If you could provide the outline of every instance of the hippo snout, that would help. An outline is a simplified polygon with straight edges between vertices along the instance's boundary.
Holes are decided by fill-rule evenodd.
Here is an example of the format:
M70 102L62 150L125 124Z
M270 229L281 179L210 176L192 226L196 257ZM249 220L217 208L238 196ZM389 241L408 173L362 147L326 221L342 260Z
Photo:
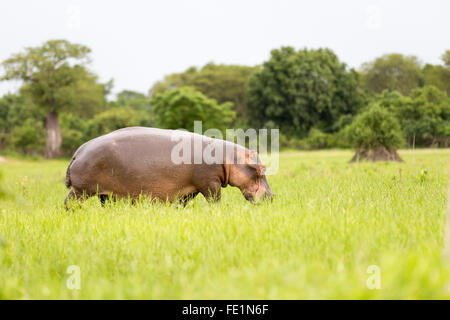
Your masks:
M258 197L256 194L256 196L252 194L246 194L245 197L248 200L252 202L257 202L261 200L266 201L273 201L274 195L271 191L266 191L263 195Z
M273 201L274 195L271 190L267 183L267 185L262 184L262 187L257 190L256 192L252 192L244 191L243 194L246 199L247 200L251 202L258 202L262 200L268 200Z
M274 196L273 192L272 192L267 180L265 176L264 176L262 180L262 184L264 188L265 192L263 198L267 200L273 201Z
M273 201L273 199L275 195L270 191L269 191L265 194L264 198L268 200Z

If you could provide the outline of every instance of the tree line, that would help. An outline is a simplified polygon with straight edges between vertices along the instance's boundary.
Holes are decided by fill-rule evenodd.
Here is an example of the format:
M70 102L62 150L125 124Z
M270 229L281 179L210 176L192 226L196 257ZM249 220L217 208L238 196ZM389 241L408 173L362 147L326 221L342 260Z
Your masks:
M151 126L174 129L181 128L193 130L193 120L202 120L204 130L211 128L280 128L281 147L308 149L339 147L358 147L375 140L398 147L410 145L448 147L450 140L450 49L443 53L441 65L422 64L417 57L398 54L386 54L362 65L359 70L350 68L329 48L295 50L292 46L272 50L268 60L257 66L228 65L209 63L200 68L192 67L183 72L168 75L156 83L145 93L126 90L121 92L112 100L107 99L113 87L113 80L103 84L89 68L91 50L85 46L62 40L51 40L38 47L29 47L3 61L0 80L20 80L23 84L18 92L7 94L0 98L0 150L13 150L20 153L43 154L48 158L69 155L86 141L119 128L130 126Z

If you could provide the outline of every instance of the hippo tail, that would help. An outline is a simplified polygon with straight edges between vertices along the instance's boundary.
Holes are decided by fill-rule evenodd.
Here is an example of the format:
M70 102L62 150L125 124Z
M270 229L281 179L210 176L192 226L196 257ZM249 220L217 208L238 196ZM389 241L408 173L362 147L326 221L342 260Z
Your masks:
M73 157L67 169L65 181L65 184L67 188L71 187L70 169L70 168L72 164L75 159L75 157Z

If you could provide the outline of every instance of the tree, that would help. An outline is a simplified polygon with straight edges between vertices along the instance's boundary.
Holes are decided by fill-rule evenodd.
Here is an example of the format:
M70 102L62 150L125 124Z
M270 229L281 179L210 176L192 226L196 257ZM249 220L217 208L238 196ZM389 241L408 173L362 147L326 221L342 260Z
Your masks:
M306 49L296 51L291 47L284 47L280 49L272 50L270 59L264 63L260 71L254 73L248 81L246 93L249 115L254 126L263 127L270 121L274 123L289 135L306 135L313 126L325 132L332 132L338 129L333 126L343 116L356 114L363 102L363 96L358 87L359 82L357 72L352 69L348 70L345 64L340 62L335 54L329 49L310 50Z
M191 86L205 95L210 98L216 99L219 104L230 102L234 103L233 109L236 113L236 119L240 125L246 125L247 113L245 102L245 85L252 73L259 69L254 67L235 65L228 65L209 63L199 70L194 67L188 68L185 72L172 74L167 76L161 81L156 83L150 90L150 94L153 96L166 90L178 88L182 86Z
M429 146L441 146L446 147L450 145L450 102L446 93L433 86L424 86L426 87L414 89L409 96L404 97L397 93L391 93L385 92L379 98L381 105L390 109L399 121L409 144L414 143L418 145Z
M137 117L141 120L139 122L141 126L156 126L156 122L152 113L151 98L142 93L134 91L129 90L125 90L117 94L116 100L112 101L108 103L108 108L129 108L133 110L137 113Z
M87 138L91 139L99 136L113 131L119 129L126 127L142 125L141 121L143 120L136 111L129 107L117 107L98 114L89 122L87 131Z
M43 147L44 139L44 129L41 122L35 120L31 118L28 118L19 125L14 127L11 136L11 143L15 149L20 150L24 153L35 153L41 151Z
M77 148L89 139L88 134L88 130L90 121L85 120L79 116L72 113L62 113L60 119L61 130L62 140L61 150L63 155L71 156L75 152Z
M125 107L129 107L137 111L143 111L147 113L151 113L151 106L150 101L151 99L144 94L139 92L128 90L124 90L117 94L116 100L112 101L108 104L108 108Z
M33 104L33 103L29 97L23 94L7 94L0 98L0 149L7 148L15 148L19 147L22 151L37 151L43 149L35 145L31 146L31 144L23 144L19 141L25 141L20 139L16 136L26 131L25 127L29 126L34 128L33 134L37 141L42 142L45 138L45 133L41 129L46 116L44 111ZM20 146L16 145L17 143L21 144ZM20 127L23 129L16 129Z
M450 50L447 50L442 56L441 58L444 64L442 65L436 65L426 64L424 68L423 67L424 81L425 85L433 85L441 90L446 91L447 95L450 95Z
M408 95L412 89L423 85L423 77L420 64L416 56L406 56L394 53L381 56L373 61L362 65L362 81L365 87L370 91L377 93L381 93L383 90L398 91L404 95Z
M162 126L169 129L178 129L183 128L190 131L194 131L194 120L202 121L202 125L203 129L216 128L222 131L226 129L234 118L235 114L232 110L232 103L229 102L219 105L215 99L208 98L205 95L191 87L181 87L173 90L168 90L156 95L152 100L153 109L159 123Z
M91 115L104 104L103 95L103 86L96 84L97 78L87 70L85 66L89 61L90 48L77 44L73 44L65 40L51 40L38 47L26 47L24 52L15 54L1 64L6 72L0 79L5 80L18 79L24 82L23 92L29 94L35 104L47 112L46 125L47 132L46 149L45 154L47 158L54 158L60 154L60 147L62 142L59 124L59 112L70 110L83 113L87 116Z
M355 155L351 161L367 160L376 161L382 160L391 161L402 161L396 151L403 143L403 136L398 122L394 115L385 108L373 103L368 109L357 116L354 122L345 129L349 142L356 150Z
M444 63L444 65L446 68L450 68L450 50L446 50L444 54L441 57L441 58Z

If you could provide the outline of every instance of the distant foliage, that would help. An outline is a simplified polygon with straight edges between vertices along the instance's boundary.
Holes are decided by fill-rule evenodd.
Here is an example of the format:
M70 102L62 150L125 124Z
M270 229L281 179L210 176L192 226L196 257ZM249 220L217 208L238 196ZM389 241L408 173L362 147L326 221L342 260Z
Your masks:
M64 113L61 117L61 128L63 140L62 145L62 150L65 155L70 155L83 143L91 139L108 133L115 130L130 126L157 126L154 119L151 109L150 98L141 93L127 90L119 93L116 99L110 102L105 106L105 110L88 119L84 118L72 113Z
M432 65L428 64L423 68L424 75L424 79L425 85L432 85L444 91L450 96L450 67L446 67L438 65Z
M345 64L339 61L336 55L329 49L310 50L306 49L297 51L290 47L284 47L280 49L272 50L270 59L264 63L260 71L253 74L247 85L247 100L250 120L254 126L263 127L268 121L272 121L288 135L299 136L306 135L313 126L327 132L337 131L335 125L341 117L356 114L363 104L363 96L358 87L358 74L352 69L348 70Z
M27 95L22 95L8 94L0 98L0 149L13 149L25 153L38 153L44 150L45 144L45 132L44 123L46 115L44 111L37 107Z
M402 146L404 139L400 126L395 116L386 109L377 104L373 104L365 111L360 114L351 125L346 128L347 137L352 147L356 149L362 149L366 150L375 149L382 146L388 150L394 150Z
M449 97L450 95L450 50L447 50L441 57L442 62L443 60L443 65L434 65L428 64L424 67L423 71L424 75L425 85L432 85L446 92Z
M291 47L283 47L271 51L270 58L259 66L228 65L209 63L201 67L191 67L183 72L169 74L152 86L148 94L125 89L111 99L114 80L103 83L98 82L98 76L88 69L91 51L88 47L63 40L50 40L37 47L27 47L2 62L0 80L21 80L23 85L18 92L0 97L0 151L10 151L36 155L44 154L48 157L69 156L81 145L88 140L124 127L138 126L193 130L194 120L201 120L203 129L217 128L223 131L227 128L255 128L280 129L280 148L306 149L341 148L380 142L383 135L393 134L397 143L401 134L407 146L434 147L450 147L450 49L442 55L440 64L422 64L416 57L397 54L384 55L364 64L359 72L347 67L332 50L326 48L297 50ZM376 113L383 118L383 125L392 120L400 125L393 131L381 131L361 124L362 119L367 120L369 110L374 121ZM374 105L384 110L375 112ZM353 137L348 134L350 130L357 135Z
M21 80L24 84L21 91L30 97L35 105L45 111L47 115L46 122L47 136L45 154L47 158L53 158L59 156L62 142L59 123L59 112L73 112L87 117L92 116L104 106L104 87L97 82L97 76L89 71L86 66L89 62L89 55L91 51L88 47L78 44L74 44L64 40L49 40L40 46L24 48L23 52L14 54L9 58L2 62L4 73L0 76L0 80Z
M333 135L325 133L315 128L312 128L309 133L307 138L306 138L302 140L304 144L303 149L313 150L318 149L322 149L327 148L333 145Z
M385 90L395 90L407 96L413 89L423 85L424 80L420 64L416 56L405 56L401 54L388 54L375 59L374 61L363 64L362 69L362 78L364 86L370 91L377 93L380 93Z
M236 117L234 123L240 125L244 125L247 123L248 113L245 102L245 85L252 73L258 70L258 66L253 67L236 65L221 65L209 63L200 69L192 67L181 73L177 73L166 76L163 80L156 83L150 90L150 94L154 96L167 90L179 88L183 86L189 86L194 88L202 93L207 97L215 99L220 104L227 102L233 102L233 109L236 113Z
M63 113L60 120L61 124L62 144L62 150L63 154L68 156L72 155L75 150L82 144L88 140L87 134L88 132L89 124L87 119L84 119L74 114Z
M43 152L45 145L45 128L43 127L42 122L37 121L31 118L29 118L19 125L15 126L12 132L11 137L11 142L15 149L19 150L23 153L29 153L33 154Z
M420 146L435 146L448 147L450 144L450 100L445 92L433 86L424 86L426 87L414 89L409 96L405 97L396 92L384 92L378 99L381 105L389 109L397 118L409 144L415 143Z
M97 115L89 122L88 131L88 138L94 138L121 128L140 125L140 120L136 111L128 107L123 108L114 108L101 113Z
M151 98L142 93L128 90L124 90L117 94L116 100L111 101L107 104L107 108L109 109L113 108L128 107L132 109L137 112L142 112L142 114L150 115L152 109L151 102Z
M168 90L156 95L152 100L153 111L157 118L158 123L164 128L174 129L178 129L182 128L190 131L194 131L194 121L202 121L204 130L211 128L216 128L220 130L225 130L234 119L235 114L232 110L232 103L228 102L219 105L216 100L206 97L205 95L191 87L182 87L174 90Z

